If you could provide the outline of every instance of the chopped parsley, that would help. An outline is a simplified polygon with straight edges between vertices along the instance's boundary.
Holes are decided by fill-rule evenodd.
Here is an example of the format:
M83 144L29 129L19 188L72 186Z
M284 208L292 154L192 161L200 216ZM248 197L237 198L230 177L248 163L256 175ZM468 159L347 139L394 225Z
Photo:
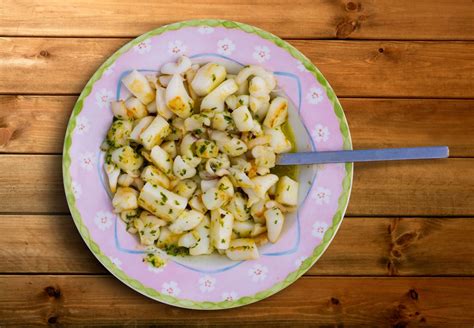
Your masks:
M189 255L189 249L184 247L180 247L175 245L166 245L163 249L168 255L175 256L185 256Z
M152 266L157 268L161 267L165 265L165 261L160 257L156 254L148 253L146 256L143 260L143 262L147 262L151 264Z

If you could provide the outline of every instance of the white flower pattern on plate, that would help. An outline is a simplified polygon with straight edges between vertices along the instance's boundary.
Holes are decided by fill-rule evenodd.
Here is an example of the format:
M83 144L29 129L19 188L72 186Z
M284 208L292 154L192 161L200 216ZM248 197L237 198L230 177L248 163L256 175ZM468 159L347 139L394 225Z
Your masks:
M187 48L187 46L180 40L176 40L168 43L168 50L169 54L174 55L182 55L186 52Z
M152 47L151 44L151 40L149 39L147 39L134 46L134 51L139 53L140 54L144 54L150 52Z
M316 142L325 142L329 139L330 133L328 128L327 127L320 124L317 124L314 128L311 133L312 137L314 138Z
M307 259L307 257L301 256L302 257L298 257L294 262L295 267L299 268L303 262Z
M119 269L121 269L122 261L118 258L111 258L111 262L116 265Z
M253 282L260 282L266 279L267 271L268 273L268 268L259 264L257 264L252 267L252 268L248 270L248 274L251 278Z
M304 72L307 70L303 63L301 61L297 60L296 63L296 67L299 71Z
M238 297L237 293L234 291L230 292L226 292L222 293L222 299L225 301L235 301Z
M114 71L114 69L116 64L115 62L113 63L104 71L104 75L107 76L111 75Z
M262 63L269 60L270 58L270 50L268 47L264 46L256 46L254 49L253 58L257 60L257 62Z
M167 295L174 296L176 296L175 297L179 295L181 291L176 282L174 281L169 281L171 282L167 282L163 283L162 288L162 293Z
M229 39L228 38L224 38L224 39L218 41L217 44L217 52L222 55L231 55L235 49L236 48L234 43Z
M100 230L104 231L111 227L114 216L111 212L105 211L99 211L98 213L97 211L95 218L94 217L94 222Z
M323 203L328 204L329 204L331 197L331 192L330 190L323 187L317 187L315 191L312 195L312 198L316 200L316 202L318 205L322 205Z
M205 275L199 279L199 289L204 293L210 292L215 289L216 280L215 278L208 275Z
M96 100L96 104L100 107L98 108L107 108L110 102L113 98L113 96L114 96L112 92L104 88L103 87L100 91L96 92L95 96Z
M84 169L88 171L92 171L93 167L94 168L96 161L94 154L90 152L85 152L87 153L80 154L79 158L80 164L80 166Z
M73 194L76 199L77 200L81 198L82 194L82 188L80 184L75 181L72 181L71 185L71 189Z
M89 121L86 117L82 116L78 116L76 120L76 125L75 130L78 135L81 135L88 132L90 127Z
M323 91L321 88L317 87L311 87L309 91L306 96L307 101L311 104L316 104L320 103L323 99Z
M201 26L198 28L198 32L201 34L209 34L213 33L214 29L213 27L207 26Z
M312 227L312 235L317 238L322 239L328 227L328 226L326 223L322 222L315 222Z

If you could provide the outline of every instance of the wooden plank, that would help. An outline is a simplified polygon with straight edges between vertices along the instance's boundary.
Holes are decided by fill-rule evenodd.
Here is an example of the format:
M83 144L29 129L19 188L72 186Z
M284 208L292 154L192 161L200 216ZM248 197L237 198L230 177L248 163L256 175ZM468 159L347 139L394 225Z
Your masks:
M347 117L353 142L354 149L380 148L391 147L408 147L446 145L450 147L450 156L473 157L474 153L473 141L474 137L474 129L470 128L474 125L474 100L420 99L366 99L342 98L341 102Z
M384 41L320 41L294 40L290 42L308 56L320 69L330 82L339 96L364 97L401 97L474 98L474 83L471 75L474 59L474 42L406 42ZM0 93L25 94L75 94L80 92L87 81L101 63L129 39L11 38L1 38L0 43L0 70L4 73L0 83Z
M63 147L64 137L69 117L77 97L69 96L56 97L18 96L0 96L0 108L5 109L0 111L0 152L23 153L61 153Z
M77 230L71 216L39 215L7 215L0 217L0 246L0 256L2 260L0 264L0 272L23 273L21 272L40 273L105 273L106 271L89 250Z
M61 156L56 155L52 156L43 155L33 156L26 156L2 155L0 158L0 191L0 212L6 212L55 213L59 212L64 213L68 212L68 209L64 192L62 178L62 173Z
M235 309L218 311L197 311L174 308L149 299L133 291L111 276L50 276L9 275L0 277L0 317L3 325L45 325L49 324L90 326L109 325L135 326L148 324L169 326L173 325L226 326L238 327L267 325L271 327L288 325L295 326L322 325L329 326L384 326L401 327L417 325L452 327L470 327L474 319L474 301L472 295L474 280L467 278L327 278L303 277L283 291L267 299L251 305Z
M458 218L447 219L427 218L362 218L350 217L345 219L333 242L319 261L308 271L307 275L331 276L386 276L390 275L405 276L468 276L474 274L474 245L471 241L474 235L474 223L472 219ZM106 272L88 249L80 237L70 216L34 215L8 215L0 217L0 259L0 273L83 273L94 274ZM20 224L23 233L17 233Z
M354 180L348 215L365 216L462 216L474 215L474 194L471 189L474 184L474 159L460 158L443 160L376 163L360 163L355 166ZM0 177L0 213L59 213L67 213L68 209L63 192L61 165L61 155L1 155L0 160L0 172L4 172Z
M394 2L386 0L374 1L299 1L298 5L285 1L227 1L219 3L204 0L171 2L138 0L131 3L112 1L81 1L71 5L59 0L39 1L26 1L4 0L0 13L0 35L73 36L135 36L170 22L200 18L217 18L235 20L254 25L284 37L299 38L432 39L454 40L473 39L472 23L474 16L469 1L461 0L432 2L427 0L412 1L408 0L401 0Z
M404 99L341 98L341 101L348 120L355 149L435 145L445 145L450 146L450 156L474 157L474 150L471 140L474 140L474 129L469 128L474 126L474 100ZM62 153L64 134L69 116L76 99L76 96L21 96L5 95L0 97L0 108L9 108L0 113L0 152L17 153Z

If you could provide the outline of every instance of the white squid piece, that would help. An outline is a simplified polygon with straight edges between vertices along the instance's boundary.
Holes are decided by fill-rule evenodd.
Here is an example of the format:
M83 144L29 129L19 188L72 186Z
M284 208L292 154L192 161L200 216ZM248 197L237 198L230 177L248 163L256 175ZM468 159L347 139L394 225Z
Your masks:
M168 108L166 101L166 89L160 86L159 85L156 89L156 109L157 113L166 119L171 119L174 115L172 111Z
M185 232L191 230L199 225L202 220L203 220L204 216L203 214L197 211L193 210L184 210L173 222L169 227L170 231L176 234L180 234Z
M207 111L220 112L224 111L225 99L229 96L237 91L238 87L233 78L225 81L212 91L205 97L202 99L201 106L201 111Z
M155 95L154 91L150 86L148 81L144 75L135 70L134 70L123 78L122 81L126 88L145 105L147 105L155 99Z
M173 165L173 174L180 179L187 179L192 177L196 175L197 172L195 167L192 166L183 160L183 158L179 155L175 157Z
M231 238L234 219L233 215L229 212L219 208L211 211L211 225L210 230L211 241L214 247L218 249L225 249L229 248Z
M254 126L254 121L250 112L247 106L240 106L231 113L235 125L239 131L243 132L247 132L252 130Z
M110 191L113 193L115 193L117 189L117 185L119 181L119 178L121 170L117 166L113 164L109 164L105 163L104 165L104 169L108 179L108 183Z
M189 69L190 69L192 64L191 60L187 57L186 56L182 56L177 59L176 63L172 63L174 62L164 64L161 68L161 73L166 75L183 74Z
M255 260L259 258L259 254L257 246L254 240L249 238L241 238L239 239L235 239L229 242L229 246L225 253L228 258L234 261Z
M167 175L162 172L161 170L156 167L152 165L147 165L142 171L141 176L140 176L142 180L146 182L150 182L151 184L158 185L164 188L169 189L170 187L170 181Z
M142 165L144 161L142 156L135 152L135 150L129 146L125 146L116 149L112 152L111 157L112 162L116 164L119 168L133 176L137 176L136 172Z
M130 134L129 139L137 143L141 143L139 138L145 129L147 129L150 124L151 124L155 117L151 116L146 116L140 119L139 119L137 123Z
M199 237L196 244L189 250L190 255L194 256L199 255L208 254L212 253L213 249L211 244L210 233L210 219L206 214L202 220L200 224L196 227L194 231L198 234Z
M214 63L209 63L204 65L198 69L191 84L192 88L197 95L201 97L205 96L211 92L215 88L223 82L226 77L226 69L221 65Z
M287 206L296 206L298 202L298 195L299 183L293 180L287 176L282 176L279 180L276 186L276 195L275 200L280 203Z
M138 193L135 189L128 187L118 187L116 192L113 198L112 202L115 212L123 212L123 211L136 209L138 206L137 197Z
M166 221L173 221L185 210L187 203L187 199L176 194L160 186L150 184L152 183L147 182L141 191L138 200L138 205L160 218Z
M165 95L166 103L167 107L175 114L179 117L184 119L190 116L192 112L194 105L194 101L188 94L186 90L184 85L182 76L178 74L174 74L168 85L166 89Z
M139 99L135 97L130 97L132 98L127 99L125 103L126 108L129 115L130 116L136 119L139 119L148 115L148 113L146 107Z
M267 232L268 240L273 243L277 242L282 230L285 219L284 215L279 209L275 207L276 208L269 209L264 212L264 214L266 221Z
M288 114L288 102L286 98L280 97L275 97L271 102L267 113L263 122L263 125L270 128L274 128L279 126L283 124L287 120Z

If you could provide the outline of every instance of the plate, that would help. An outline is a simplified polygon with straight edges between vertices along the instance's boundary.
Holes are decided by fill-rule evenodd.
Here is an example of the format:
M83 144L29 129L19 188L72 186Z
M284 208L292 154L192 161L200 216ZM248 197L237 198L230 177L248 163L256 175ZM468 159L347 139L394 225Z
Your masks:
M302 54L288 43L269 33L255 27L236 22L220 20L191 20L167 25L149 32L128 43L112 55L97 71L88 82L77 101L70 118L65 138L63 156L63 176L68 205L80 234L94 255L116 277L131 288L157 301L180 307L198 309L225 309L249 304L263 299L283 289L295 281L315 263L329 245L342 221L349 199L352 182L353 164L337 164L300 167L298 179L300 183L299 197L300 201L297 213L287 216L282 236L276 244L266 245L260 249L261 257L256 261L234 262L217 255L193 257L171 257L165 267L155 268L142 261L147 251L141 247L135 237L125 231L124 223L114 214L102 169L103 155L99 149L113 118L109 101L127 97L127 92L119 82L132 68L144 72L157 72L161 65L174 60L181 55L186 55L196 62L216 61L222 63L232 72L247 64L257 64L275 73L281 91L291 100L289 120L294 132L298 151L352 149L351 140L347 123L341 106L331 87L316 67Z

